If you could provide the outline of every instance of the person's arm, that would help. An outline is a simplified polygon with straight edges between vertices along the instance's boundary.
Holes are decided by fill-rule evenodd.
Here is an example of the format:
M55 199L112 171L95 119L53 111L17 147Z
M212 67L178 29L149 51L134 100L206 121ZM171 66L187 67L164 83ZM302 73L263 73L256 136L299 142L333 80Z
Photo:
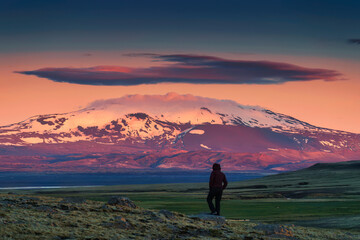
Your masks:
M224 182L223 187L223 191L227 186L228 184L225 174L224 175L223 184Z
M211 172L209 183L209 188L211 188L213 186L214 182L214 176L216 176L212 173Z

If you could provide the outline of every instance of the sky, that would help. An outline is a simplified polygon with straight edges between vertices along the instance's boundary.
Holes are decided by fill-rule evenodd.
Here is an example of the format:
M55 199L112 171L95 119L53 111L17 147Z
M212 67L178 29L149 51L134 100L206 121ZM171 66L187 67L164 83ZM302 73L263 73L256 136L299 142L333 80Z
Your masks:
M172 92L222 99L230 99L245 105L256 105L291 116L318 126L360 133L360 30L359 1L306 0L278 1L259 0L243 1L185 1L120 1L85 1L1 0L0 8L0 126L21 121L33 115L68 112L82 108L94 100L120 97L130 94L164 94Z

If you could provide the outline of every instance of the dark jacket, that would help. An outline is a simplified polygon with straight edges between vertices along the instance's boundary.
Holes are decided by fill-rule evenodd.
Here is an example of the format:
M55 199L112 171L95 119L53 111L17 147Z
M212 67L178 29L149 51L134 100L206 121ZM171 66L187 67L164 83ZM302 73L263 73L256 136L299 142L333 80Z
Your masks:
M213 170L210 176L209 187L212 188L218 188L225 189L228 183L226 177L224 173L223 173L219 170Z

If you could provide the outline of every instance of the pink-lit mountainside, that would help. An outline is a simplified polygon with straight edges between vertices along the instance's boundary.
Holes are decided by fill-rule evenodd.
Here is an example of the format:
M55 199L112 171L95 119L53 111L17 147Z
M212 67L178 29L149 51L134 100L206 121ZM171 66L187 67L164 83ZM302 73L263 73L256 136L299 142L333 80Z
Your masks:
M209 169L214 162L221 162L223 170L246 171L280 171L293 170L306 167L318 162L331 162L360 159L360 134L317 127L283 114L276 113L260 107L244 106L232 101L207 98L170 93L166 95L131 95L116 99L95 101L84 109L70 113L39 115L11 125L0 127L0 171L29 171L114 172L134 170L162 170L166 169L199 170Z

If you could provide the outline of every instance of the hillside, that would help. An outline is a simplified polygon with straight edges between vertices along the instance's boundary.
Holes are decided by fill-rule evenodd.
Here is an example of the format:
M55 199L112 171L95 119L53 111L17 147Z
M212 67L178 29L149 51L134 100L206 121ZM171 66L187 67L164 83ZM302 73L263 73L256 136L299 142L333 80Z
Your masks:
M314 198L318 197L335 198L360 198L360 176L359 172L360 166L360 161L345 161L347 162L327 163L318 163L308 168L296 171L284 173L268 176L258 179L234 183L231 187L231 189L238 192L241 197L251 197L252 194L256 194L259 197L267 197L277 195L280 197L293 198Z

